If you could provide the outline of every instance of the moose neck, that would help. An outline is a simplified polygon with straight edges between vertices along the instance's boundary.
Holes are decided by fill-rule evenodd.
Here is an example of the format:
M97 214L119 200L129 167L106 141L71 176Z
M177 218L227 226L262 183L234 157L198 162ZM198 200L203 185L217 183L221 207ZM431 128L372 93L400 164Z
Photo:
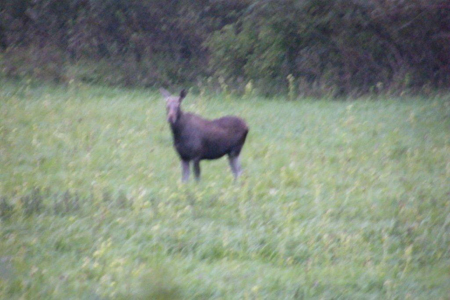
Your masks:
M179 136L183 127L183 113L180 108L180 110L178 110L177 115L176 121L174 123L170 123L171 130L173 134L174 139L177 139Z

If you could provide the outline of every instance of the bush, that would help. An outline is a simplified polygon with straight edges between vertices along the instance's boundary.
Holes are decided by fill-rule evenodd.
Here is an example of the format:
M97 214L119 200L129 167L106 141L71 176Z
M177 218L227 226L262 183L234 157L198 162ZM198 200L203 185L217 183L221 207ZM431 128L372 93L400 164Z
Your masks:
M247 82L251 80L259 84L259 88L269 87L272 91L278 91L274 86L282 87L286 91L288 85L287 76L291 75L296 78L310 89L334 90L335 94L361 93L387 91L403 91L429 85L439 88L448 86L448 75L445 71L450 64L449 43L442 38L442 28L450 25L449 8L441 1L419 1L411 2L397 1L383 2L374 0L365 2L336 0L332 1L313 0L293 1L270 0L255 3L250 11L236 22L212 34L206 43L211 53L211 64L216 76L223 76L234 82Z
M448 37L450 22L450 7L445 0L388 1L372 0L367 1L353 0L275 0L217 1L197 0L187 3L175 1L162 4L156 1L80 1L76 0L14 1L8 0L0 5L0 51L4 52L2 72L10 77L28 77L65 82L78 79L83 81L125 86L192 85L210 77L222 81L221 85L243 93L247 84L251 81L255 89L264 94L287 93L298 95L357 95L365 93L393 93L416 92L423 89L449 88L450 44Z

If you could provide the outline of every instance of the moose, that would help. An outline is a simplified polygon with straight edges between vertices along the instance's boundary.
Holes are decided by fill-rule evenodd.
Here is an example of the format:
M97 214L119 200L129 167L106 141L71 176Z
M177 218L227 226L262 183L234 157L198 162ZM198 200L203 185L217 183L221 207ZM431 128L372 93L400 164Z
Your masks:
M245 121L239 117L233 116L225 116L221 118L212 120L207 120L196 114L181 111L181 103L187 94L185 88L180 92L179 96L175 96L164 89L160 87L160 91L166 102L167 118L171 128L174 146L181 160L182 174L182 182L187 182L190 175L190 162L193 161L193 168L196 180L200 181L200 161L218 159L228 154L229 165L236 181L241 173L241 168L239 160L239 156L246 139L249 129Z

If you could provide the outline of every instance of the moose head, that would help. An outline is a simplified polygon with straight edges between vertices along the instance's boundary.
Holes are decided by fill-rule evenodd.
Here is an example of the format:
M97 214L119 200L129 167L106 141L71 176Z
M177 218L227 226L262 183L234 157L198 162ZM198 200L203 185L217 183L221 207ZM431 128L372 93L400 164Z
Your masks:
M185 89L181 91L179 96L173 96L166 90L162 88L160 90L161 94L165 97L166 101L167 118L168 122L172 124L176 122L178 120L181 111L180 108L182 100L185 98L187 93Z

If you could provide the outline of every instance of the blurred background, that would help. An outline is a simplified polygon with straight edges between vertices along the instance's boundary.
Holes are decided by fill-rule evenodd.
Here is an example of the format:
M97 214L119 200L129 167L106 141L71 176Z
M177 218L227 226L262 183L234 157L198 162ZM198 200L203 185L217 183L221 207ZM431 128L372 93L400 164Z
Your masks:
M450 2L446 0L194 0L187 1L119 0L1 0L0 5L0 52L1 76L21 79L28 78L66 83L76 81L117 86L150 87L164 85L185 85L218 89L226 88L239 94L248 86L264 95L287 93L295 82L295 92L306 96L337 95L359 95L371 93L424 93L450 87Z

